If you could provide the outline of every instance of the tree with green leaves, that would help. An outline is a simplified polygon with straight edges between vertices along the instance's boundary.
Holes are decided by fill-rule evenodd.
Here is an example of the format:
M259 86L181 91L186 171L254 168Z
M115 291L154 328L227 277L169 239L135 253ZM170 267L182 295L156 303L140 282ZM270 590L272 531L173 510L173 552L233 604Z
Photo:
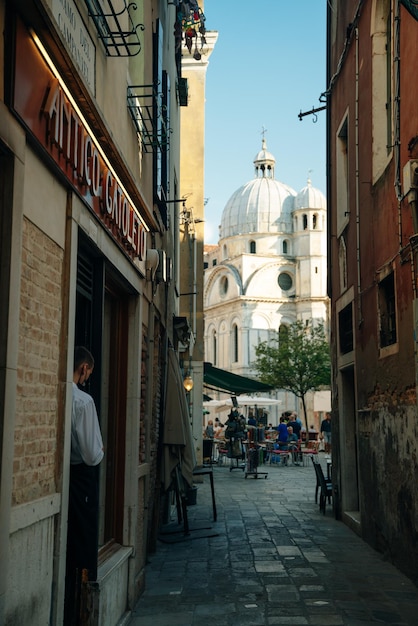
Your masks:
M306 404L306 394L310 391L317 391L325 388L329 388L331 379L331 367L329 343L326 336L323 322L309 320L306 324L299 320L288 326L281 326L276 338L272 341L260 343L256 348L257 359L254 364L261 380L277 389L288 391L301 399L304 414L306 429L308 431Z

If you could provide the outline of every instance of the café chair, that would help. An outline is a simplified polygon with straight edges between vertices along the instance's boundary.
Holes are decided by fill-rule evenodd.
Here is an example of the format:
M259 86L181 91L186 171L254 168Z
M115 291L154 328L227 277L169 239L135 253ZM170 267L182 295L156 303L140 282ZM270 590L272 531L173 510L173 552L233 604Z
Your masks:
M206 465L210 465L211 467L213 460L213 447L214 443L212 439L203 439L203 464Z
M320 492L319 503L319 508L321 512L325 515L326 509L326 500L331 505L332 491L332 482L325 477L323 473L322 467L317 459L312 456L312 462L315 470L317 482L316 481L315 496L315 502L318 503L318 492Z

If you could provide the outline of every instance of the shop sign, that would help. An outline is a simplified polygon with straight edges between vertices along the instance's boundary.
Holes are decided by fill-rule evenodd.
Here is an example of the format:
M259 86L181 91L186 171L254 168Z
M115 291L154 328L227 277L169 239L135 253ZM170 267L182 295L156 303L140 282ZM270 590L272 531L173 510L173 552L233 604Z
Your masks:
M78 70L93 93L95 88L95 46L84 23L77 7L73 0L52 0L52 12L60 33L66 44L69 52Z
M42 57L32 38L28 36L27 32L22 26L17 41L15 88L14 97L14 108L27 126L57 164L68 180L98 217L103 225L123 249L134 259L145 262L146 252L146 226L114 171L99 143L83 118L80 110L60 79L55 76Z

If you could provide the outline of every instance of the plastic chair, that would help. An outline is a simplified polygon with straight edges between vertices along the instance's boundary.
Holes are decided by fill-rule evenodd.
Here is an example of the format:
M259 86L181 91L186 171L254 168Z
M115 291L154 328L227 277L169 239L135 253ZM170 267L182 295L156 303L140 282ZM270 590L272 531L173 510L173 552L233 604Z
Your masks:
M227 457L228 459L228 449L224 446L226 445L218 445L218 465L224 465L226 462Z

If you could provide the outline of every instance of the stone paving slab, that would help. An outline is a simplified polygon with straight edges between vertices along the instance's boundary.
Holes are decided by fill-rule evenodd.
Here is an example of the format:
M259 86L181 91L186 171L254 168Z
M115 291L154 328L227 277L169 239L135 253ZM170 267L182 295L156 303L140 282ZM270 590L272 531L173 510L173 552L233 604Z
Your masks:
M216 531L216 536L202 536L202 529L177 543L160 543L146 570L146 588L130 617L129 626L202 626L208 623L218 626L370 626L381 624L396 626L418 626L418 588L341 522L334 519L331 506L327 507L326 516L322 515L314 499L316 480L313 467L285 467L269 466L267 479L244 478L242 471L230 472L228 466L214 466L214 476L218 521L213 524L209 480L206 476L198 486L197 504L188 508L190 527L208 527L207 535Z

